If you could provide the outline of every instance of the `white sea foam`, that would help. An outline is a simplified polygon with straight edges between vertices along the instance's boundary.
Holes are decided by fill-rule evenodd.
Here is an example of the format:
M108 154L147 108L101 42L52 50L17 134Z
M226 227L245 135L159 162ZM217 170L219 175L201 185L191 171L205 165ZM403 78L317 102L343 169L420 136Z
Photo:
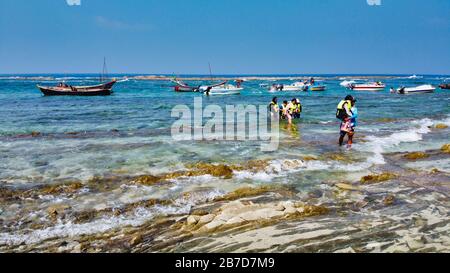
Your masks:
M416 142L422 140L424 135L428 134L431 130L430 127L437 123L443 123L449 125L450 123L450 117L442 121L435 121L425 118L426 119L416 120L411 122L412 128L402 131L393 133L389 135L385 136L369 136L365 139L369 141L365 145L359 146L357 148L363 151L372 152L373 154L367 161L373 164L385 164L385 160L382 154L397 146L402 143L411 142Z
M53 238L70 237L93 234L98 233L102 233L117 227L128 226L139 226L151 219L156 215L165 214L170 214L187 213L187 208L170 206L172 207L156 206L150 209L140 208L136 209L133 216L129 217L106 217L88 223L76 224L72 222L63 223L61 222L54 226L38 230L34 230L29 233L0 233L0 244L15 245L24 243L29 244L40 242L44 240Z

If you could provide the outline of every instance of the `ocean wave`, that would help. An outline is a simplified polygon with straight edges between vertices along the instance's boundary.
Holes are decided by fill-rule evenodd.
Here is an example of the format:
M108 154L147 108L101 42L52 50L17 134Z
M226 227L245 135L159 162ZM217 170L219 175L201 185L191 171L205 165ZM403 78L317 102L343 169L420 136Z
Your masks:
M373 155L368 158L368 162L374 164L385 164L385 160L383 156L383 153L387 152L389 149L399 145L399 144L407 142L416 142L422 140L423 136L431 132L430 127L438 123L443 123L450 126L450 118L443 120L437 121L426 118L419 120L415 120L411 122L412 128L402 131L393 133L389 135L385 136L367 136L366 140L369 141L364 145L358 146L359 150L373 153Z
M423 76L419 76L414 74L414 75L409 76L405 77L399 77L396 79L421 79L425 78Z

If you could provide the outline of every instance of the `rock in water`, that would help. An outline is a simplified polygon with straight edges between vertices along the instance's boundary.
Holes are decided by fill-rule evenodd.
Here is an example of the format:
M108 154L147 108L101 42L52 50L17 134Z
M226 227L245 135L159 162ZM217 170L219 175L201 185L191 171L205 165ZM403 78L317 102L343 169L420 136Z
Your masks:
M338 183L334 185L339 188L339 189L353 191L358 191L361 189L358 187L356 187L352 185L344 183Z
M370 175L362 177L360 181L362 185L363 184L373 184L382 182L387 181L393 179L397 177L397 175L392 173L381 173L383 174L375 175Z
M411 160L414 160L427 158L430 156L423 152L412 152L414 153L409 153L405 155L404 154L404 158Z
M441 151L445 153L450 153L450 144L446 144L441 147Z
M393 205L396 201L396 199L394 195L389 195L385 197L383 201L383 203L385 206L389 206Z

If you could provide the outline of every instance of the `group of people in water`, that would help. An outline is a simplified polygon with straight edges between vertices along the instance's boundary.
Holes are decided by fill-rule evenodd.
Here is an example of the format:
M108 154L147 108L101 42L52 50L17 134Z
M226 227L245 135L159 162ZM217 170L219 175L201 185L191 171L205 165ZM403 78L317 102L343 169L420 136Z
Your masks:
M278 104L278 98L274 97L271 102L269 106L269 109L272 115L278 115L281 119L286 120L287 120L289 124L292 124L292 120L294 119L298 119L301 117L302 109L302 105L299 99L298 98L294 98L290 101L289 102L286 100L282 102L281 108Z
M340 126L339 146L343 146L345 136L348 136L347 147L351 147L353 143L353 139L355 132L355 128L357 125L358 114L358 110L356 106L356 100L352 95L348 95L342 100L337 104L336 118L341 121ZM269 105L269 110L272 115L279 116L282 120L287 120L288 124L292 124L293 119L300 119L302 111L302 104L298 98L294 98L289 102L285 100L280 107L278 104L278 98L274 97Z

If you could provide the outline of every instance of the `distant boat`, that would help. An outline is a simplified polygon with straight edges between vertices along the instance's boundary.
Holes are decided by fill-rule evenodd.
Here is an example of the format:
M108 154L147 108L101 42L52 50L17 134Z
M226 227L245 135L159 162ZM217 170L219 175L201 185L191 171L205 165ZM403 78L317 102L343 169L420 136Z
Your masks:
M302 82L296 82L290 85L278 84L276 84L272 85L270 89L271 92L282 91L307 91L309 87L309 84L306 84Z
M197 92L199 91L199 87L197 86L198 87L189 86L183 82L179 80L175 79L170 81L174 82L176 84L174 87L174 91L177 92Z
M351 81L345 80L339 84L342 86L348 88L353 84L356 84L356 81L350 80Z
M386 85L380 82L376 82L374 83L356 84L350 84L348 88L355 91L381 91L385 89Z
M113 79L113 81L103 84L91 86L74 86L68 85L64 83L60 83L54 87L42 86L36 85L45 96L56 96L60 95L69 96L106 96L112 94L112 89L114 85L117 81Z
M326 90L326 86L324 85L320 85L316 86L311 86L309 87L310 91L324 91Z
M45 96L104 96L111 95L113 86L118 82L115 79L109 82L96 85L88 86L75 86L69 85L64 82L60 82L57 86L44 86L36 85ZM100 81L103 82L107 73L106 66L106 59L104 59L103 70L101 76Z
M226 82L223 82L223 83L212 86L202 86L198 89L206 95L237 95L241 93L241 91L245 88L235 86Z
M436 88L431 85L427 84L428 85L422 85L414 87L408 87L410 88L404 87L402 87L396 90L400 94L408 94L427 93L432 93L434 92Z
M447 83L447 84L444 83L438 86L442 89L450 89L450 84Z

